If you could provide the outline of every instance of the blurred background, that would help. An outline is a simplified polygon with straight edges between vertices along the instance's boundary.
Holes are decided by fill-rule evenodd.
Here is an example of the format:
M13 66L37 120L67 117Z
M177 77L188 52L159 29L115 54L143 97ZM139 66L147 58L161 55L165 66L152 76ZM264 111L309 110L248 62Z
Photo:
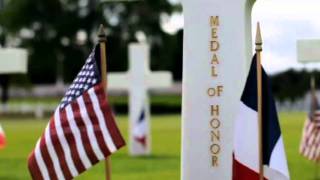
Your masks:
M7 103L7 96L11 98L8 108L14 104L16 100L29 103L47 101L55 103L63 95L64 90L76 75L96 41L97 29L102 22L107 27L108 43L108 63L110 72L123 72L128 70L128 44L132 42L148 42L151 47L151 70L166 70L171 72L176 83L173 87L166 89L164 93L159 92L153 94L169 96L170 103L164 103L156 96L152 99L154 112L161 111L157 106L176 113L180 113L180 102L182 71L182 53L183 21L182 7L179 0L107 0L103 1L97 0L1 0L0 23L0 43L2 48L20 47L28 50L28 74L0 75L1 91L10 87L10 91L5 90L2 101ZM319 25L314 17L318 17L319 13L314 4L320 4L314 0L301 5L299 0L290 1L286 0L277 1L270 0L268 1L258 1L253 8L253 24L258 20L262 22L265 43L264 50L265 59L264 64L266 69L272 76L274 93L281 107L287 110L304 110L308 102L302 101L309 88L309 80L310 74L318 74L319 65L313 64L307 66L298 63L296 59L296 40L307 38L316 38L320 36ZM126 112L126 98L116 98L114 105L117 112ZM117 91L112 95L126 95Z
M1 48L25 48L28 53L28 74L20 74L0 75L1 94L0 119L8 138L8 147L0 152L0 179L29 179L26 167L26 159L44 128L51 114L58 104L66 89L80 69L97 40L97 31L100 24L104 24L107 30L108 42L107 50L109 72L124 72L128 70L128 44L132 42L148 42L151 48L151 70L166 70L172 73L175 83L170 87L150 91L151 97L151 112L157 115L152 118L153 156L146 158L128 159L126 149L115 156L114 171L115 179L179 179L180 157L180 128L183 33L183 14L180 0L47 0L0 0L0 40ZM259 20L262 25L262 31L264 39L264 56L263 63L272 80L274 94L276 98L285 139L291 173L295 173L292 179L299 177L312 177L317 168L299 156L298 147L304 119L310 104L310 78L313 74L320 85L320 65L316 63L308 65L298 64L296 54L296 40L301 39L316 39L320 37L319 10L320 4L315 0L306 0L302 2L298 0L267 0L257 2L253 9L253 25ZM109 92L111 103L118 118L122 132L127 136L127 125L128 99L126 91L119 91L115 89ZM100 179L104 175L102 164L78 179ZM301 167L305 167L310 171L302 173Z
M24 75L13 75L9 77L2 77L2 86L10 85L9 97L14 97L11 102L21 98L25 100L30 98L34 101L54 99L63 96L64 90L77 74L95 43L97 39L97 29L102 22L107 28L108 42L108 65L110 72L118 71L128 71L128 44L132 42L147 41L151 47L151 70L166 70L171 71L175 80L179 83L182 77L182 26L172 25L172 19L181 14L181 6L178 2L162 0L158 1L120 1L116 0L110 1L88 0L50 0L46 1L28 0L6 0L1 3L2 9L0 15L0 38L2 47L19 47L26 48L29 54L28 73ZM114 102L115 108L120 112L126 112L126 98L119 98L122 100ZM173 108L178 112L180 104L179 98L175 98L178 106ZM178 95L176 89L172 95ZM176 88L180 89L178 84Z

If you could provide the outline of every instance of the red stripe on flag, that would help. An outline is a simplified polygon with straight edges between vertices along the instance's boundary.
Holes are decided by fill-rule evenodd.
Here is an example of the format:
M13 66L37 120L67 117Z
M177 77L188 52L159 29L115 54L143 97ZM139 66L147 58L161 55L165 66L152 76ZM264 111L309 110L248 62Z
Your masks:
M253 170L244 165L238 161L234 158L233 159L233 180L258 180L259 178L259 174ZM267 180L265 177L264 180Z
M6 138L3 132L0 132L0 149L3 149L6 145Z
M92 123L94 128L94 132L100 148L105 157L109 156L111 154L109 149L104 141L104 140L101 129L99 125L99 120L98 122L97 116L95 113L92 103L89 96L88 92L85 92L83 95L84 102L87 109L88 115Z
M319 147L320 143L320 129L318 125L319 123L320 122L312 121L307 118L307 119L304 125L303 134L300 146L300 153L305 157L310 160L318 162L317 161L319 160L320 156L320 151Z
M91 164L94 164L98 162L99 161L94 152L91 145L88 135L87 129L85 125L81 115L79 106L75 100L71 105L71 106L73 110L74 118L81 135L82 142L84 146L85 151L90 160Z
M60 143L60 141L57 135L57 131L54 123L54 119L53 118L50 122L50 132L52 143L58 157L60 165L64 175L65 179L72 179L72 177L71 172L70 172L67 164L65 155L62 147Z
M44 135L43 135L40 141L40 147L39 145L40 149L41 155L48 170L49 175L52 180L56 180L57 178L57 176L54 169L53 162L49 154L45 140L45 139Z
M80 158L79 153L76 146L77 146L76 141L75 143L75 138L72 132L71 128L77 128L75 127L70 127L69 121L68 121L66 113L66 110L62 110L61 112L60 110L60 119L62 126L63 131L66 139L70 148L71 152L72 159L76 168L79 173L84 171L85 169L85 168Z
M125 145L125 142L116 124L116 122L114 118L113 113L108 102L108 100L101 85L97 85L99 86L95 86L95 92L98 98L100 106L102 110L106 123L107 128L110 133L113 140L117 148L118 149L119 149Z
M35 154L34 149L30 155L29 154L28 162L28 166L30 174L33 180L43 180L43 177L42 176L39 168L35 158Z

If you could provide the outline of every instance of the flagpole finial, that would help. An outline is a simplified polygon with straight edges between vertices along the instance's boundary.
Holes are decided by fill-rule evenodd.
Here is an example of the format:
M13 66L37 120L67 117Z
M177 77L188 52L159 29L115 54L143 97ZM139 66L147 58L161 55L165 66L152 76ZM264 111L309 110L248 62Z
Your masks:
M106 40L106 35L104 26L101 24L100 25L98 33L99 42L105 42Z
M256 36L255 42L256 46L256 51L258 52L262 51L262 46L263 42L262 44L262 39L260 27L260 23L258 21L257 25Z

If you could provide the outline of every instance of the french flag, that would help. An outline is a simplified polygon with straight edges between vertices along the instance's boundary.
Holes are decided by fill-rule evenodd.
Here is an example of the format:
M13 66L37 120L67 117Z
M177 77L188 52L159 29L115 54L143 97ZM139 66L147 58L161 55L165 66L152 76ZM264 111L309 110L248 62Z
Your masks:
M145 110L143 109L140 114L138 121L134 128L133 133L135 141L139 142L139 144L140 144L145 148L147 146L146 137L147 129L147 125L145 117Z
M6 139L5 134L0 124L0 149L3 149L6 145Z
M235 120L234 148L233 169L233 180L259 180L259 139L257 93L257 64L256 56L254 56L252 62L243 93L241 99L239 113ZM273 97L270 83L267 75L262 67L262 115L263 123L262 134L263 142L262 140L264 174L264 179L277 180L286 180L290 179L288 170L286 157L279 123L275 103Z

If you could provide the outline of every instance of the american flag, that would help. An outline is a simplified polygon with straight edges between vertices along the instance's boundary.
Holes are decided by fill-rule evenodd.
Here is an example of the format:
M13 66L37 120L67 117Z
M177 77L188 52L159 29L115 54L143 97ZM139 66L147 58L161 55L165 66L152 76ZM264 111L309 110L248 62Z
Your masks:
M311 97L311 110L305 122L303 130L302 138L300 146L300 153L305 157L310 160L314 161L319 162L320 158L320 108L316 95L314 88L312 88Z
M99 64L100 54L100 48L98 44L88 58L86 62L68 90L54 113L43 134L38 141L35 148L29 157L28 165L31 175L34 180L67 180L72 179L102 160L126 144L125 143L116 124L103 87L101 80Z
M147 131L147 126L145 110L143 108L142 110L137 123L136 122L133 132L135 142L136 141L140 144L145 148L146 148L147 144L147 137L146 139Z

